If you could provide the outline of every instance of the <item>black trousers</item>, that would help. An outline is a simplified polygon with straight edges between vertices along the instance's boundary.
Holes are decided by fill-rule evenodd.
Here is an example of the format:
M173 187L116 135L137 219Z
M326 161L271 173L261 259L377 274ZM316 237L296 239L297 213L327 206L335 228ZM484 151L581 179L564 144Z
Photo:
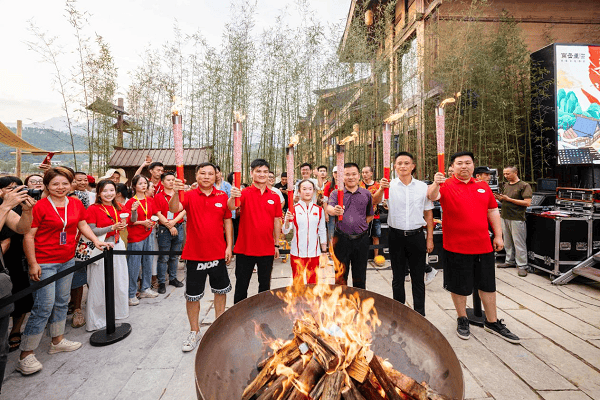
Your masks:
M344 272L336 271L336 284L347 285L350 269L352 270L352 287L366 289L366 273L368 258L368 250L372 239L366 234L362 238L351 239L343 235L336 231L334 235L334 249L335 256L340 262Z
M420 233L409 236L404 236L402 231L389 227L389 244L391 264L393 274L392 285L394 299L404 304L406 300L405 285L406 268L410 269L411 282L414 306L414 310L425 316L425 291L424 276L426 265L426 240L424 234Z
M270 282L274 259L274 255L268 256L249 256L242 254L238 254L236 257L236 267L235 272L236 280L234 296L234 304L247 298L250 281L252 277L254 266L257 265L257 269L259 285L259 293L270 290Z

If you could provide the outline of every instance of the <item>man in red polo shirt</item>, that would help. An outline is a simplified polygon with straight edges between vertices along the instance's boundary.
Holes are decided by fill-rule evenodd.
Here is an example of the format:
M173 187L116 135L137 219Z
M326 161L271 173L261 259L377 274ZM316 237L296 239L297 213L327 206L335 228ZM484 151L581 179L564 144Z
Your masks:
M225 192L215 189L214 185L216 178L216 168L213 164L206 162L199 165L196 170L196 180L199 185L196 189L186 192L181 203L179 199L179 191L185 189L182 180L176 179L174 185L174 193L169 202L169 211L175 213L185 210L187 214L187 239L181 256L186 262L187 273L186 284L186 308L191 330L183 344L182 350L186 352L194 350L200 338L199 329L199 323L200 301L203 296L207 275L214 295L215 318L219 317L224 311L226 302L226 294L232 290L226 265L230 263L232 255L233 237L233 228L230 211L227 207L228 196Z
M235 275L236 275L236 283L234 295L234 304L246 298L254 267L257 264L259 292L270 290L270 281L274 258L279 258L279 237L281 230L281 220L282 212L279 196L267 187L268 177L270 166L268 162L263 159L255 159L251 164L252 185L241 191L234 186L231 191L231 196L227 203L230 210L236 209L235 198L241 198L241 205L238 210L240 218L239 231L234 251L237 256Z
M497 320L495 276L495 259L494 252L503 249L503 241L500 217L495 199L488 185L484 182L478 182L472 178L474 169L474 153L464 151L453 154L450 159L454 172L452 177L445 179L444 174L439 172L434 175L434 183L428 188L428 197L433 201L439 200L443 211L443 245L446 257L446 268L444 272L444 288L450 292L457 314L457 335L464 340L470 338L469 322L466 312L466 297L471 295L474 288L478 289L486 314L484 329L499 336L512 343L519 343L520 339L507 328L502 320ZM494 233L493 248L489 238L488 221Z

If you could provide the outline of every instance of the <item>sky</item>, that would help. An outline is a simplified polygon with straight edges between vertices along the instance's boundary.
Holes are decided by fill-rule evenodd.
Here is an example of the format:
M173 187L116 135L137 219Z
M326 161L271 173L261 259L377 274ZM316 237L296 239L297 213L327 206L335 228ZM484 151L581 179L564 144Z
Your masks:
M61 106L62 98L53 85L54 66L40 61L40 56L28 49L26 42L35 39L28 28L30 20L50 37L56 36L58 42L74 51L73 29L67 21L64 0L36 0L18 1L0 0L3 18L0 28L0 112L0 122L13 123L20 118L25 125L64 115ZM141 63L140 54L150 45L157 47L173 39L173 27L176 20L183 33L194 33L199 29L210 45L217 47L221 42L224 24L230 21L230 0L78 0L76 6L79 11L87 11L90 15L88 20L91 33L101 35L110 46L119 72L119 92L123 95L129 82L127 73ZM298 20L294 8L295 0L257 0L256 27L257 33L269 27L281 10L287 7L291 24ZM318 19L325 23L339 23L347 18L351 0L308 0ZM65 59L74 55L66 54Z

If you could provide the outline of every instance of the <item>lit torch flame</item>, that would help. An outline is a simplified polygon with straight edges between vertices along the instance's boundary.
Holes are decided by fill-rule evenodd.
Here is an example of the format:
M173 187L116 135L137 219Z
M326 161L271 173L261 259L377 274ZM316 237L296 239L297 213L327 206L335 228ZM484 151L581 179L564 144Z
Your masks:
M388 118L384 120L385 123L389 123L389 124L393 123L397 121L405 115L408 110L407 109L403 109L399 112L389 116Z
M241 123L245 120L246 116L247 115L241 114L243 113L239 111L235 111L234 114L234 118L235 122Z
M355 131L353 131L350 135L343 139L339 142L339 145L345 145L357 139L358 137L358 133Z
M458 98L461 96L461 92L457 92L455 96L456 97L452 97L445 99L440 103L439 108L444 108L445 106L445 105L456 102L457 98Z
M171 107L171 111L173 116L179 115L180 110L184 107L183 106L181 99L177 96L173 96L172 100L173 102L173 106Z
M300 140L299 137L299 135L295 135L291 137L290 136L290 141L288 145L288 147L294 147L298 145Z

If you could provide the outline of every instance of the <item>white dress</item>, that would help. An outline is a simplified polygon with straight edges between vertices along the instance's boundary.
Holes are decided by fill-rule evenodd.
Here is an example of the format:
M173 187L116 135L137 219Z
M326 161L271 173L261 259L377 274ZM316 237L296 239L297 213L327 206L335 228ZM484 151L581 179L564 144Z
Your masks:
M93 331L106 328L105 287L104 264L103 259L89 265L87 269L87 277L89 289L87 299L87 304L85 312L86 324L86 331ZM128 282L129 278L127 262L125 255L114 255L113 259L114 275L115 315L115 319L123 319L129 317L128 292ZM121 239L114 247L115 250L125 250L124 242Z

